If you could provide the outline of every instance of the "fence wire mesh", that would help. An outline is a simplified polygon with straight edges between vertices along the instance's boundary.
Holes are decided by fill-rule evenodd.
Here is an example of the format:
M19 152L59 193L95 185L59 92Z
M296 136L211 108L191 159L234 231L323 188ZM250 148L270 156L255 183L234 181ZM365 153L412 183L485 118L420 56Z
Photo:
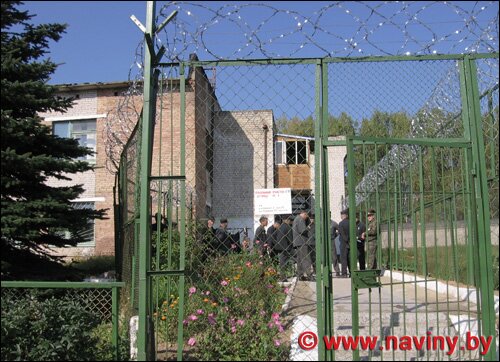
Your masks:
M169 3L160 10L160 19L174 10L180 11L168 31L164 28L154 42L157 47L164 45L166 57L181 64L160 66L152 147L149 209L152 237L147 251L148 305L147 310L150 357L162 360L177 358L198 359L270 359L315 360L319 357L317 348L305 354L297 344L298 333L306 331L320 332L322 320L333 313L333 334L346 336L357 331L382 338L396 334L435 334L455 336L474 329L482 333L480 301L455 297L450 288L460 294L462 283L469 295L478 284L478 256L475 249L470 180L465 170L471 165L467 146L380 141L400 138L435 140L464 137L462 95L458 58L374 60L316 59L237 61L221 61L225 57L302 55L313 47L312 56L353 55L435 54L445 52L491 52L498 48L496 26L499 17L490 17L494 2L472 7L448 3L408 4L337 3L324 6L311 16L265 4L224 5L217 10L203 4ZM138 207L147 201L138 199L138 163L134 163L133 146L127 145L121 161L120 201L128 203L122 211L121 252L125 260L121 274L129 280L132 311L138 307ZM488 167L493 240L498 193L498 65L494 59L477 60L481 102ZM370 283L378 277L369 271L347 278L345 252L337 251L340 215L350 205L368 225L368 210L375 208L380 232L377 248L354 243L351 249L367 253L368 269L387 269L380 288ZM314 215L320 190L325 193L321 209L330 204L330 214L319 228L333 240L327 247L333 256L332 275L316 275L315 221L325 217ZM287 211L267 213L260 203L269 189L287 189L291 197ZM362 352L361 359L447 358L441 351L425 353L385 352ZM244 41L229 55L222 54L214 32L219 27ZM130 76L135 78L129 98L140 94L145 46L139 45ZM342 15L356 26L355 32L332 31L323 21ZM328 140L343 145L331 147L324 153L316 144L322 118ZM110 122L107 135L111 158L123 143ZM272 19L291 18L298 28L288 31L270 29ZM125 102L116 118L122 130L130 127L124 112L132 102ZM431 26L428 16L436 10L453 15ZM334 292L332 310L320 310L328 288ZM391 28L397 39L382 46L379 37ZM342 351L332 357L339 359L359 359L358 352ZM476 359L477 353L458 351L452 358ZM322 41L333 37L343 43L325 47ZM264 19L258 24L247 19L257 14ZM319 267L327 255L321 243ZM286 40L295 44L279 55ZM198 57L190 52L219 61L198 61ZM418 39L424 28L431 40ZM315 163L321 153L328 160L323 164ZM356 308L360 320L350 320ZM349 151L355 163L347 165ZM241 341L254 341L246 349ZM379 141L361 141L369 136ZM354 188L348 193L348 178ZM351 253L351 264L358 258Z
M315 128L318 123L320 86L317 62L310 60L202 62L193 57L185 66L185 94L181 92L182 77L177 67L165 68L159 81L150 184L152 242L149 249L149 276L150 346L157 360L173 359L180 347L184 358L218 359L231 355L235 358L317 360L317 349L305 354L297 344L298 332L318 330L317 299L315 233L316 165ZM352 308L358 308L361 334L375 336L380 340L391 335L425 335L460 336L460 347L466 330L481 330L480 302L462 295L475 295L479 268L471 224L472 211L467 146L451 147L445 143L434 146L380 141L395 139L439 140L464 137L458 60L435 60L354 62L326 60L328 96L327 118L324 122L328 140L344 142L342 146L330 147L325 155L328 160L328 193L331 239L333 300L333 334L344 337L353 333ZM347 182L352 173L356 209L362 222L368 225L368 210L375 209L380 235L376 251L363 243L354 248L367 259L356 262L358 269L387 269L380 288L359 289L358 301L352 301L351 283L356 283L361 274L350 280L339 242L341 211L349 206ZM132 308L137 309L138 206L138 175L137 141L135 133L122 156L122 234L123 277L131 286ZM498 121L498 86L482 89L483 124L489 164L490 190L498 186ZM258 190L290 188L290 212L274 213L259 212ZM377 351L362 352L361 359L446 358L445 352ZM354 167L348 168L345 136L370 137L379 140L352 144ZM265 347L235 354L233 346L242 340L255 339L256 332ZM499 205L490 199L493 241ZM456 351L452 358L476 359L479 351ZM336 351L335 359L355 359L351 351ZM183 139L185 143L185 178L181 175ZM183 240L187 257L181 259Z

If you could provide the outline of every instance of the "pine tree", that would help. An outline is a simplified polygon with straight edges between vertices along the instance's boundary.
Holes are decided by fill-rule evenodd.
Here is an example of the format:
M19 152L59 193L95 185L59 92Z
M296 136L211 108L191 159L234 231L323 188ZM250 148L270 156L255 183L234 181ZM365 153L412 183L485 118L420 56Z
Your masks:
M2 1L1 6L1 230L2 274L4 274L4 266L23 261L20 259L35 254L49 258L47 251L41 246L46 244L55 246L74 245L82 240L80 234L88 225L89 219L103 216L103 211L74 209L69 201L77 198L83 191L82 184L71 187L51 187L46 182L50 176L62 180L70 180L66 175L91 170L92 166L86 162L75 159L93 153L89 149L79 146L77 140L53 136L50 128L43 124L38 112L57 111L64 111L71 107L72 100L56 97L56 87L46 84L58 66L44 56L48 53L48 44L50 40L58 41L65 30L66 25L58 24L43 24L35 26L28 22L34 16L16 9L23 3L17 1ZM72 236L71 240L64 239L62 231L69 231Z

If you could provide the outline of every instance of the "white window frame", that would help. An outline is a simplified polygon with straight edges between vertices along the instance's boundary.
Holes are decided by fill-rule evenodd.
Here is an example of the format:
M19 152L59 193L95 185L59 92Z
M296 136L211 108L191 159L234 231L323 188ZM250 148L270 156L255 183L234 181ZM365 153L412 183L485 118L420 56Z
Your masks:
M77 158L77 160L82 160L86 161L91 164L95 164L97 156L96 152L97 150L97 118L78 118L78 119L72 118L73 119L57 120L52 121L52 131L54 135L55 124L59 123L68 123L68 134L66 138L78 139L74 136L90 134L92 132L73 132L73 124L78 122L89 121L94 121L96 126L95 127L94 135L95 139L95 149L93 155L84 156L84 158Z
M286 142L282 140L278 140L280 141L275 141L275 165L286 165ZM281 161L283 162L278 162L278 148L276 145L279 143L281 143Z

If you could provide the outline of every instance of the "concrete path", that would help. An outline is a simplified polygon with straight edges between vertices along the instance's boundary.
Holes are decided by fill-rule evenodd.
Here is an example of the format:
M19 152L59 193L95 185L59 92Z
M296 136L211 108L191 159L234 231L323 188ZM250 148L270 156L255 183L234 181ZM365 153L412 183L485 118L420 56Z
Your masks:
M457 359L474 360L479 358L479 351L469 351L461 350L465 345L465 333L469 331L477 336L477 306L468 299L460 301L452 293L443 294L425 287L425 283L415 282L402 284L394 278L391 286L390 273L386 272L386 276L380 279L383 285L380 289L363 289L359 291L359 323L361 336L377 336L379 341L373 351L360 351L361 360L453 360ZM297 342L299 335L307 330L317 333L316 306L316 283L299 281L296 285L287 311L288 317L293 318L291 338L291 360L318 360L317 348L309 351L302 350ZM351 279L333 278L334 300L334 336L352 336ZM385 340L386 336L415 336L425 342L423 350L417 351L413 342L411 345L412 349L406 351L386 349ZM464 338L458 338L452 354L448 355L450 348L445 339L444 350L439 350L439 341L437 350L431 345L427 348L429 338L437 336L459 336ZM346 351L342 348L335 352L336 360L352 360L352 351Z

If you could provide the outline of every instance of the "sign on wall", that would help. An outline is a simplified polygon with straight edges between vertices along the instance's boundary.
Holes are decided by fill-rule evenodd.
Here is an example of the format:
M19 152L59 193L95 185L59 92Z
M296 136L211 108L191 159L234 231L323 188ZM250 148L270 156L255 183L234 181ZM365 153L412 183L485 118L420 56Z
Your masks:
M292 214L291 188L278 188L276 189L254 189L254 215L281 214Z

